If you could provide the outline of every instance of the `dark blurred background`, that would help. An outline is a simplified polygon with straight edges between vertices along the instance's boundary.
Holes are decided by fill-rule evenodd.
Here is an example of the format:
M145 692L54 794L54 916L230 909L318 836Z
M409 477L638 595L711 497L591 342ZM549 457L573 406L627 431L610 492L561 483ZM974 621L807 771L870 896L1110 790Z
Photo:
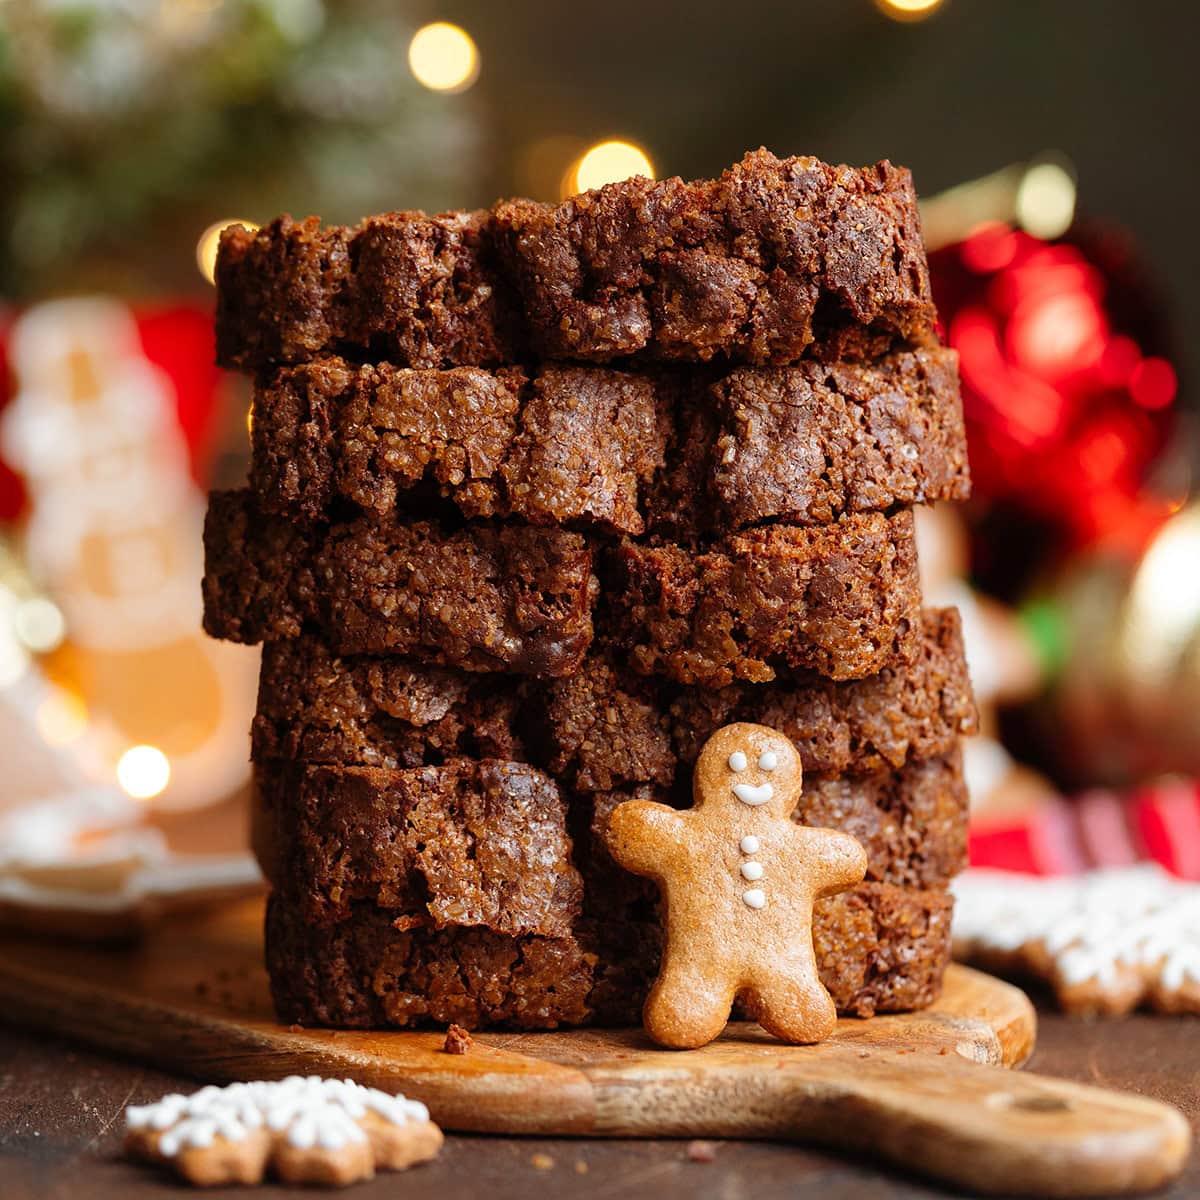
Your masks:
M1192 499L1200 260L1192 214L1198 189L1195 60L1200 11L1193 3L1104 0L840 0L563 3L357 0L0 0L0 675L0 748L25 755L9 781L7 802L97 787L115 820L146 799L155 812L192 808L235 793L245 782L245 734L255 671L252 653L198 635L199 526L205 486L236 480L245 465L248 390L211 366L212 258L219 229L233 219L261 224L282 211L349 223L374 210L479 206L516 192L549 202L634 172L709 177L757 145L859 165L886 157L914 170L946 339L960 352L976 497L965 513L922 516L922 565L930 599L961 605L988 734L970 754L980 861L1026 854L1040 813L1087 810L1062 796L1102 794L1144 825L1144 813L1189 812L1182 843L1200 847L1200 510Z
M1081 210L1107 217L1135 236L1181 328L1196 324L1200 252L1188 224L1197 188L1195 66L1200 10L1183 0L1053 0L945 0L923 20L896 20L870 0L663 3L623 0L588 6L543 2L421 4L310 0L185 0L121 4L5 0L0 27L9 26L0 59L0 199L5 215L0 279L9 296L35 297L76 282L88 259L118 256L118 282L128 273L137 287L191 288L198 284L181 236L229 214L264 220L283 210L344 222L387 207L470 207L516 191L554 200L572 151L614 136L645 146L659 175L709 176L755 145L860 165L884 157L909 166L926 196L1052 149L1067 155L1078 177ZM433 95L411 79L405 55L413 31L433 21L456 22L474 38L481 63L476 85L458 95ZM128 43L111 30L132 25Z

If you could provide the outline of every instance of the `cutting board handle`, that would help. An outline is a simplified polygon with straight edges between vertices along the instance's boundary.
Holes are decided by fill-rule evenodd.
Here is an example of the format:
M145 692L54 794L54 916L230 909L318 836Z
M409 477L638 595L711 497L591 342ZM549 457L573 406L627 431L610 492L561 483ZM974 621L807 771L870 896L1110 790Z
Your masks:
M800 1136L845 1148L867 1151L917 1172L976 1192L1047 1197L1113 1196L1136 1194L1165 1186L1183 1170L1191 1146L1191 1128L1181 1112L1169 1105L1134 1095L972 1062L952 1053L932 1058L884 1049L864 1053L857 1071L814 1105L811 1092L797 1105Z

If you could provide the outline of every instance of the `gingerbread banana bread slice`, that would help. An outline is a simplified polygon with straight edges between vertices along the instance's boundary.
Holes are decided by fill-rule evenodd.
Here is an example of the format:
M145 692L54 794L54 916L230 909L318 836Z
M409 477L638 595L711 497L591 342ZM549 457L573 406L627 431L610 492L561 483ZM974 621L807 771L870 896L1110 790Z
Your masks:
M717 690L694 688L677 690L670 711L673 747L684 769L691 770L706 739L723 725L744 720L772 727L787 736L799 750L806 776L875 773L949 752L961 737L978 733L978 720L965 655L960 616L956 608L923 609L916 643L876 674L862 679L834 682L809 672L782 676L767 688L739 683Z
M552 778L525 764L495 760L452 759L442 766L407 770L318 766L277 761L258 763L255 770L255 849L271 882L314 926L344 921L359 900L406 913L410 928L478 927L510 935L565 936L579 911L583 886L572 862L565 801Z
M719 374L705 390L694 387L695 369L675 379L674 421L666 468L656 475L646 506L648 528L661 539L690 545L764 523L827 524L846 514L880 511L937 500L963 500L971 493L955 351L933 348L893 353L868 364L808 362L789 367L763 368L745 367Z
M312 925L299 908L277 893L267 905L266 956L275 1008L281 1022L354 1028L459 1024L467 1028L549 1029L587 1024L636 1025L660 958L657 928L651 921L599 922L583 917L570 937L512 936L481 928L410 928L404 914L357 902L347 920L332 926ZM815 904L813 933L820 976L842 1014L861 1016L923 1008L936 1000L949 957L952 898L941 890L910 891L890 885L869 883Z
M494 1028L546 1030L589 1023L594 1019L589 1001L597 962L574 935L558 938L497 933L487 928L447 928L411 927L408 915L361 902L353 905L350 918L334 926L313 925L300 908L276 892L267 903L266 962L276 1012L281 1022L346 1028L440 1026L453 1022L469 1029Z
M835 680L862 678L880 672L892 659L912 654L920 635L920 590L911 510L888 516L878 513L849 516L827 526L772 525L729 536L712 548L696 554L679 545L623 542L606 555L604 632L607 639L643 674L661 674L679 683L720 688L740 679L757 684L775 679L779 669L808 669Z
M253 760L286 759L303 762L397 768L436 765L455 756L528 761L518 722L524 687L521 680L490 673L466 672L394 656L337 656L315 637L307 636L264 644L257 705L251 739Z
M335 499L347 499L364 509L384 514L434 488L469 517L515 516L537 524L581 524L637 535L645 530L642 496L663 464L671 418L664 389L650 377L612 370L547 365L528 376L515 367L489 372L481 369L417 370L382 365L354 367L336 357L282 370L256 390L251 485L266 510L318 519Z
M960 737L977 731L976 713L967 670L957 609L925 609L913 652L866 679L835 682L809 672L782 673L768 686L735 683L723 688L684 687L641 676L594 650L574 674L549 681L530 691L525 705L526 725L538 756L555 775L582 791L606 791L642 782L667 785L691 770L705 741L722 725L743 721L767 725L788 737L799 751L806 776L873 773L948 752Z
M352 364L330 357L279 371L256 390L251 485L266 511L318 519L339 499L385 515L436 490L469 517L514 516L536 524L582 525L633 536L651 530L677 541L695 541L768 521L826 524L846 512L886 510L901 504L966 498L970 485L954 351L933 349L898 353L867 365L807 363L787 368L743 368L726 374L628 371L546 364L527 375L515 368L430 370Z
M551 676L576 669L592 639L591 611L598 591L589 546L579 534L520 526L473 525L452 531L432 521L371 520L360 518L310 528L260 513L249 491L213 492L205 525L204 626L211 636L247 643L298 636L307 626L322 631L334 650L344 653L420 653L426 661L471 669Z
M924 611L920 638L912 655L865 679L836 683L811 673L784 673L770 686L735 684L719 689L684 687L640 675L593 651L572 675L528 683L493 673L466 672L391 655L336 655L311 634L264 645L257 710L252 729L252 756L257 760L288 758L306 762L396 768L438 764L453 756L533 761L579 792L608 791L643 782L669 786L690 771L705 740L722 725L744 720L777 728L796 744L807 776L875 773L948 752L959 737L977 732L976 718L956 609Z
M544 357L603 361L630 355L703 362L716 356L756 364L786 364L807 355L829 360L872 357L901 342L932 342L935 315L910 172L886 162L858 170L805 157L780 158L760 148L711 181L631 179L548 206L519 199L499 204L493 210L501 259L522 297L534 351Z
M395 212L369 218L356 227L322 226L315 217L298 223L285 216L254 232L237 224L222 232L216 266L216 336L218 365L254 372L343 350L374 359L421 367L498 364L520 361L524 354L519 307L494 262L492 219L486 211L429 215L419 212Z
M629 179L551 206L520 199L499 203L490 212L394 213L372 217L353 228L282 218L255 232L235 225L223 233L217 260L217 344L219 364L254 372L335 352L416 367L491 365L543 358L607 361L631 356L696 362L717 358L759 364L874 357L900 344L933 344L935 317L911 176L886 161L860 170L757 150L711 181Z

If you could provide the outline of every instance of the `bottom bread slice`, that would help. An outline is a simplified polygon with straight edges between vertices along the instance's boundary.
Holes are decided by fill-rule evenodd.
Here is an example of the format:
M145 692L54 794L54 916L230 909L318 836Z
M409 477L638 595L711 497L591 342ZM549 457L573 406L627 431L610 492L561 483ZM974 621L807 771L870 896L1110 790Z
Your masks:
M360 902L341 923L325 927L311 925L302 908L275 894L266 913L266 958L275 1005L281 1022L347 1027L406 1027L454 1022L469 1028L551 1029L588 1024L635 1024L658 965L659 935L653 911L631 911L625 921L579 919L568 936L508 935L481 928L414 926L412 916ZM817 904L812 931L821 977L841 1013L861 1016L925 1007L937 997L949 955L952 897L942 890L911 890L888 884L868 883Z

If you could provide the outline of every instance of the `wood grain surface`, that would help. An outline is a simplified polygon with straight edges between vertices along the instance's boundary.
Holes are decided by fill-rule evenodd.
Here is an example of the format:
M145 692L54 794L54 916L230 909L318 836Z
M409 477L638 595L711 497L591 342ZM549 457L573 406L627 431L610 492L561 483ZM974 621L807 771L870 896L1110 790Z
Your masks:
M0 942L0 1009L8 1022L74 1038L204 1080L274 1078L297 1072L343 1075L423 1099L447 1129L542 1135L736 1137L798 1139L880 1156L902 1167L980 1191L1056 1196L1118 1194L1162 1186L1183 1168L1191 1134L1176 1110L1138 1097L1005 1070L1028 1057L1035 1033L1032 1007L1019 990L963 968L952 969L942 1001L925 1013L840 1022L834 1039L815 1047L784 1047L753 1026L733 1025L719 1041L694 1052L656 1050L639 1031L577 1031L543 1034L483 1034L466 1056L446 1055L439 1033L351 1032L280 1027L271 1017L259 944L260 909L256 903L170 924L136 946L110 949L10 938Z

